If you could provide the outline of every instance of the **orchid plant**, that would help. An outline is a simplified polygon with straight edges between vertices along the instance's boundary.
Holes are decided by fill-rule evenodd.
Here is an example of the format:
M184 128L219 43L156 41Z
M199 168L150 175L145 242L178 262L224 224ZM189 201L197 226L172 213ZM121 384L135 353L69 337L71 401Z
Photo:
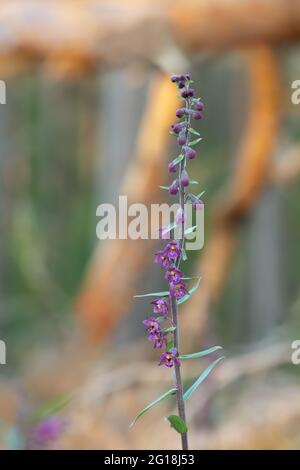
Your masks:
M174 223L164 230L164 234L170 233L164 247L155 253L154 261L162 267L165 279L168 285L168 290L135 296L136 297L156 297L151 303L153 315L143 321L148 333L148 338L153 344L154 348L163 350L158 364L174 370L174 387L145 407L136 417L132 424L151 408L166 398L175 395L177 400L178 415L171 415L166 418L175 430L181 434L182 450L188 450L188 430L186 422L185 403L223 357L218 358L208 366L188 389L184 392L181 374L181 362L185 360L201 358L221 349L220 345L209 349L191 354L180 354L179 337L179 305L188 300L198 287L200 283L200 278L192 288L188 289L186 281L190 280L182 270L181 265L187 258L185 247L185 238L188 231L185 226L186 220L185 205L190 202L195 210L203 210L203 201L200 199L203 193L196 195L186 192L191 182L188 172L188 162L196 157L195 147L201 140L200 133L191 126L193 120L199 120L203 119L204 104L200 98L196 98L194 90L191 86L193 82L189 74L173 75L170 80L177 86L183 106L176 110L178 121L171 125L171 134L177 137L177 143L180 148L179 156L172 160L168 166L169 173L178 175L170 185L161 187L168 190L169 194L179 198L179 207ZM180 239L175 239L174 234L176 225L180 228Z

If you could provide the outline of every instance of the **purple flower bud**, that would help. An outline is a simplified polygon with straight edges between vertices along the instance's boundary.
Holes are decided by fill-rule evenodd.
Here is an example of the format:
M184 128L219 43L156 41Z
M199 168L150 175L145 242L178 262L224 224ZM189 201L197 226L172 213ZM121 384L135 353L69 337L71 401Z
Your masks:
M176 115L178 118L182 118L186 113L186 109L184 108L179 108L178 110L177 108Z
M183 88L185 87L185 80L179 80L178 83L178 88L182 89Z
M180 132L178 139L177 137L177 142L179 146L185 145L185 144L187 140L186 132Z
M170 186L169 189L169 194L174 195L176 195L178 193L179 189L179 184L178 180L174 180Z
M194 120L199 120L203 118L203 113L202 115L201 111L199 111L195 110L197 111L192 111L191 114L192 118L196 119Z
M181 180L180 178L181 184L184 188L185 187L189 186L189 177L187 171L184 169L181 174Z
M199 99L194 101L194 106L197 111L203 111L205 107L203 102Z
M173 163L173 161L169 163L168 167L168 171L171 173L176 173L177 169L177 165Z
M182 124L184 123L176 123L171 125L171 130L176 134L180 134L178 133L182 130L183 126Z
M180 78L179 75L172 75L171 78L171 82L175 83L178 82L179 78Z
M188 89L183 90L181 94L182 97L185 98L193 97L194 95L194 90L192 88L188 88Z
M189 159L194 159L196 155L196 153L195 149L194 149L190 147L186 146L184 150L184 155Z
M181 96L184 98L188 98L189 96L189 91L188 89L184 89L181 93Z

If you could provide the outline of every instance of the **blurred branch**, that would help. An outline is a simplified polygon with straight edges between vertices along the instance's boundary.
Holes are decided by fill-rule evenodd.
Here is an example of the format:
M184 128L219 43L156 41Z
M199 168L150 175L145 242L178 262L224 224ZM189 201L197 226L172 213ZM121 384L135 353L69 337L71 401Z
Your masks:
M231 358L226 359L220 368L214 373L210 382L210 387L203 387L202 392L199 396L197 401L191 411L190 416L198 412L212 396L212 392L214 393L228 386L244 377L250 377L270 370L290 362L290 350L286 343L276 344L266 347L253 350L247 353ZM79 400L87 401L91 402L95 401L99 404L113 393L118 393L125 388L132 387L139 385L145 386L157 383L170 383L170 376L166 375L162 368L155 367L156 363L152 361L134 361L127 363L115 368L110 361L102 370L97 369L97 374L89 381L85 385L78 395ZM185 376L185 380L194 378L199 372L199 363L193 363L186 364Z
M229 0L151 0L110 0L93 0L79 1L61 0L57 2L46 0L37 2L33 0L2 0L0 11L0 40L1 74L18 73L30 64L43 63L56 73L70 75L92 70L98 65L103 67L121 65L131 60L140 59L154 62L168 51L179 49L186 54L196 54L204 50L221 50L243 45L253 45L263 41L271 43L298 41L300 37L300 0Z
M79 312L90 338L98 340L108 335L128 309L136 282L147 259L146 253L150 253L148 240L125 240L119 239L102 242L96 250L89 265L85 279L76 301L76 308ZM169 141L169 127L175 113L177 105L177 98L168 76L160 75L154 80L149 94L137 144L136 154L124 177L123 187L120 194L128 195L128 204L137 202L146 204L157 200L162 191L159 187L160 179L164 164L164 157ZM147 245L147 249L143 248Z
M274 0L187 0L175 2L174 6L170 11L172 23L174 38L180 42L180 46L186 51L194 52L204 49L218 50L243 45L253 45L265 42L297 41L300 36L300 1Z
M271 160L276 142L281 115L280 96L280 80L276 56L272 50L266 46L260 46L247 52L247 58L249 70L250 90L250 106L248 122L238 155L232 178L228 185L228 189L224 191L216 208L212 234L206 246L202 257L196 269L197 274L200 273L203 279L202 288L198 289L187 306L187 310L182 319L182 327L187 331L184 337L191 338L203 331L211 303L217 301L224 285L240 227L254 204L268 178L271 164Z

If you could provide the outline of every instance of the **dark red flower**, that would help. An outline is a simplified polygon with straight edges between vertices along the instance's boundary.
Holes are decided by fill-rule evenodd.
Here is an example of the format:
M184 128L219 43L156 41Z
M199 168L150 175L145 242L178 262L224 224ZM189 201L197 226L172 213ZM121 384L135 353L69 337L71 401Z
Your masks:
M151 303L153 307L153 312L157 314L160 314L167 315L169 311L169 303L167 299L165 298L160 298L151 302Z
M155 263L156 263L160 264L164 269L168 268L169 264L169 260L166 253L164 251L160 250L159 251L155 253L154 259Z
M184 276L184 273L179 269L175 267L171 267L166 271L165 276L166 280L170 283L175 284L179 283Z
M174 348L171 349L161 354L159 365L164 365L168 367L172 367L176 364L177 365L181 364L180 363L178 356L179 356L178 351Z
M179 283L173 284L173 282L170 286L170 294L177 299L181 299L183 297L188 294L188 292L186 286L184 282L180 281Z

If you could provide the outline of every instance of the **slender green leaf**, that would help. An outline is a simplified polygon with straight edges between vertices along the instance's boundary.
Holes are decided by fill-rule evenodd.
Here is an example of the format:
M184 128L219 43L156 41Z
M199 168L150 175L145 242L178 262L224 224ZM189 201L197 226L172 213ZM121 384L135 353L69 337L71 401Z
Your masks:
M158 297L165 297L169 295L169 292L167 291L161 291L163 292L158 292L143 294L139 294L134 296L134 298L153 297L151 296Z
M178 416L176 415L171 415L165 418L170 422L171 427L175 429L178 433L183 434L181 433L186 433L188 430L187 426L184 420Z
M172 230L176 228L177 224L178 223L174 222L170 224L167 227L163 228L161 234L162 232L162 236L166 235L168 233Z
M189 399L194 392L199 386L208 376L216 366L224 357L220 357L215 361L208 366L201 374L191 387L185 392L183 398L185 401Z
M180 359L194 359L203 357L208 355L218 350L222 349L222 347L220 346L214 346L216 347L209 348L209 349L194 353L190 354L182 355L181 354Z
M199 182L195 180L189 180L189 184L199 184Z
M174 388L172 388L164 394L160 396L160 397L153 401L149 404L137 415L133 421L130 426L131 427L135 424L138 419L149 410L166 398L171 395L173 395L176 393L176 389Z
M197 225L196 225L194 226L193 226L189 228L187 228L184 232L185 235L189 234L193 232L194 232L197 227Z
M180 163L184 158L184 156L185 155L181 154L178 156L174 159L173 159L171 163L174 165L176 165Z
M66 407L70 404L71 400L72 399L70 395L64 395L55 398L55 399L48 401L35 409L33 413L28 417L29 421L32 423L38 422L47 417L58 413L62 411Z
M205 192L205 190L203 191L196 196L197 198L201 198L202 196Z
M199 278L197 282L189 291L185 296L178 300L178 304L184 303L186 301L190 298L197 289L198 288L200 284L201 278Z
M198 144L198 143L203 139L200 137L196 139L190 142L189 141L189 146L194 146Z
M156 320L159 322L157 323L162 323L167 319L163 316L160 316L156 317Z
M174 346L174 341L173 339L171 340L167 343L166 348L167 351L173 348Z
M169 190L169 186L158 186L162 189L165 190Z
M185 249L183 247L182 252L182 260L185 261L187 260L187 254Z
M174 326L167 328L162 331L165 333L173 333L176 329L176 327L172 327Z
M200 133L196 130L192 128L189 128L189 132L192 134L197 135L195 136L200 136Z

